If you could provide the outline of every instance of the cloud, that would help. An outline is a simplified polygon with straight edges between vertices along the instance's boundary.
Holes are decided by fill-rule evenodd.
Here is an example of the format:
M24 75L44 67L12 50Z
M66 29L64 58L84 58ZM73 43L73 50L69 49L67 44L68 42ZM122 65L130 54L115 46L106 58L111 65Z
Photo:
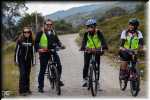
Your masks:
M37 12L43 14L41 15L45 15L53 13L60 10L65 10L69 9L73 7L77 7L85 5L96 4L99 2L67 2L69 3L63 2L27 2L26 4L29 9L25 12L30 13L37 11Z

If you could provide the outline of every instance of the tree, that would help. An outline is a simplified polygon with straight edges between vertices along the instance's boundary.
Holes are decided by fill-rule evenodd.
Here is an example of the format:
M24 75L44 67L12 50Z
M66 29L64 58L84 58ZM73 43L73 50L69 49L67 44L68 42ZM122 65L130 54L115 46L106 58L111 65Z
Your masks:
M64 20L58 20L60 21L55 21L54 24L54 26L56 30L58 33L59 34L67 33L71 33L74 32L74 27L73 29L72 24L68 23Z
M43 24L44 20L44 17L39 13L34 12L34 13L29 14L27 13L20 19L17 25L19 31L20 30L21 31L24 26L31 26L33 31L34 31L35 34L36 31L40 31L40 29L40 28ZM39 29L39 30L36 30L36 21L36 15L37 17L38 22L37 25L38 28L37 29Z
M25 2L19 1L15 1L17 2L2 2L2 28L3 26L2 35L3 39L5 39L10 40L14 38L16 31L17 30L14 30L16 22L16 18L21 16L21 12L23 12L28 9L27 8L25 5Z

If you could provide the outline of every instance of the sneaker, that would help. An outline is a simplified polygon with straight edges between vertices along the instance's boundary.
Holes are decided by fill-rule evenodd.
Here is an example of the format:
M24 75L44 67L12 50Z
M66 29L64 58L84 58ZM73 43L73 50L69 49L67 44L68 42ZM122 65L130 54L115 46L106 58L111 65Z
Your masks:
M30 93L28 94L32 94L31 90L30 90L26 92Z
M97 90L99 91L103 91L100 87L99 81L97 85Z
M27 96L29 94L26 92L22 92L24 93L20 93L20 96Z
M44 93L43 89L38 88L40 89L37 90L41 93Z
M61 80L59 83L60 86L64 86L64 84Z
M82 87L87 87L88 86L86 78L85 80L84 78Z

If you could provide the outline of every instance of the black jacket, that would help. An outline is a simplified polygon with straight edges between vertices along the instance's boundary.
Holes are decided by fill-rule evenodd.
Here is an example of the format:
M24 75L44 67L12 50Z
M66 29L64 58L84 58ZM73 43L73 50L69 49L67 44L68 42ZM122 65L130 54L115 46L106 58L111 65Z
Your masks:
M108 47L106 43L105 39L103 35L103 33L98 30L97 31L96 33L101 41L101 44L103 49L108 49ZM82 50L86 48L86 46L88 38L88 33L90 35L87 31L84 35L82 42L81 48Z
M61 43L59 39L55 33L54 35L53 31L50 35L46 32L44 33L46 34L48 41L48 49L53 49L57 46L56 45L60 47L61 47L62 44ZM43 32L41 31L42 32L38 32L35 39L35 49L37 53L38 49L40 49L39 42L40 44L41 35L42 37Z
M15 60L14 58L15 62L16 63L18 64L23 62L31 64L31 63L34 64L35 64L34 48L34 47L31 40L26 38L23 39L25 40L19 41L18 40L15 51L15 58L14 56Z

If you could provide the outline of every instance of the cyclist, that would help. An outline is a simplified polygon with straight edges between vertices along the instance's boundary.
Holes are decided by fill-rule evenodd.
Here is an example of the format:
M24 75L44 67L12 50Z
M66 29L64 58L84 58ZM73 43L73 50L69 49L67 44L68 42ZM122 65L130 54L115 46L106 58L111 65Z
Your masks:
M128 28L127 30L123 30L121 34L121 41L120 45L119 54L121 58L121 60L125 61L129 61L132 60L132 55L127 51L128 49L137 50L143 50L143 44L144 46L143 40L143 36L140 30L138 30L139 24L140 24L138 19L137 18L133 18L129 20L128 24ZM125 62L122 62L120 66L120 70L122 74L120 76L121 79L125 79L123 78L127 77L125 73L127 72L127 64L129 63Z
M102 49L108 49L107 45L102 32L101 31L96 29L96 20L93 18L89 19L88 19L86 23L87 31L88 32L85 32L84 36L82 41L81 50L90 49L94 52L96 49L100 49L102 46ZM84 61L83 76L83 85L81 86L86 87L87 85L87 81L88 73L89 63L91 55L91 53L89 53L85 52L84 55ZM99 69L100 63L100 53L97 53L96 56L96 61L98 65L98 70L101 70ZM98 78L99 80L99 76L98 74Z
M39 91L39 92L43 93L44 91L43 92L44 82L44 76L48 62L50 56L49 53L49 51L47 50L51 49L55 49L57 45L58 46L62 48L65 48L64 44L63 46L59 39L55 33L54 28L53 30L53 25L52 20L49 19L45 21L44 26L44 30L40 32L37 33L35 41L35 50L39 52L40 64L40 70L38 79L39 85L38 87ZM57 62L59 75L61 76L62 71L62 67L59 56L58 55L56 51L52 52L54 56L54 60ZM60 81L60 86L63 86L64 85L62 81Z

